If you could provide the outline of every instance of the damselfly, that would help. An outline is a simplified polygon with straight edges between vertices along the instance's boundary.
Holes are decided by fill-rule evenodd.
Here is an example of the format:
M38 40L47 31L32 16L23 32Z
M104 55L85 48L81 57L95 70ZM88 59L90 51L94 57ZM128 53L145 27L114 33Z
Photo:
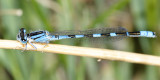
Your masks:
M25 29L23 28L20 29L18 34L17 36L17 40L21 42L21 43L26 45L25 48L26 50L27 46L27 42L28 42L36 49L37 49L32 43L36 42L41 43L49 43L49 41L51 41L71 38L80 38L87 37L98 38L103 37L108 38L125 37L146 37L155 38L156 36L155 32L149 31L144 31L128 32L125 28L121 27L117 27L119 28L101 28L88 30L82 31L70 31L56 32L52 34L47 31L44 30L40 31L34 31L27 34Z

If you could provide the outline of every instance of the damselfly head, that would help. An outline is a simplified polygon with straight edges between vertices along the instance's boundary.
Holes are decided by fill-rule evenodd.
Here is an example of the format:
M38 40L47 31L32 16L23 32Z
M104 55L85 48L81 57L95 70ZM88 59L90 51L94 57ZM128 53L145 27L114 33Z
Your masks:
M22 27L19 31L18 35L17 36L17 41L18 39L21 43L26 44L27 42L27 37L26 30L23 28Z

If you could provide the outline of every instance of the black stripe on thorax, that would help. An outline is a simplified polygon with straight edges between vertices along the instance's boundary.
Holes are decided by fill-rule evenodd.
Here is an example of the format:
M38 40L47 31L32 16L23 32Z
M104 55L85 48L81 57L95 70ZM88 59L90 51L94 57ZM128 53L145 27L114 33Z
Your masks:
M33 32L28 35L32 36L40 34L45 33L45 31L36 31L38 32Z
M40 37L32 38L35 40L43 36L38 36Z

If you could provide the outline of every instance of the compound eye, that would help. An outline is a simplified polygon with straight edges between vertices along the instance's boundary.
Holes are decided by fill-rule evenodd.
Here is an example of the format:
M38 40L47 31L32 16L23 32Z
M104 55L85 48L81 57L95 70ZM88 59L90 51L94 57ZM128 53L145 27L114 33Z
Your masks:
M21 27L20 32L25 32L25 30L26 29L22 28Z
M24 33L20 33L20 37L24 37L26 35Z

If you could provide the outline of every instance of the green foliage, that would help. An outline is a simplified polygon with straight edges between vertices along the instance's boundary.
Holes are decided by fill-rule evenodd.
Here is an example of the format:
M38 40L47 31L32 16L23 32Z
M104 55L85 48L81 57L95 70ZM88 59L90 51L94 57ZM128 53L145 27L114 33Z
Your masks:
M47 30L52 32L60 30L72 30L81 29L81 30L89 28L100 27L96 25L106 24L112 27L119 26L123 26L129 30L133 31L136 30L147 30L158 31L159 21L160 21L159 16L160 12L159 10L160 6L159 5L158 0L97 0L0 0L0 37L4 39L15 39L19 28L24 27L29 31L43 29ZM78 57L66 55L58 54L53 54L40 52L28 51L8 50L0 49L0 80L8 80L12 79L19 80L133 80L159 80L160 78L158 75L159 74L158 67L138 65L129 63L114 61L103 60L100 62L96 61L97 59L82 57ZM128 39L117 42L109 43L102 46L100 45L88 44L88 42L82 40L78 41L74 40L68 40L56 41L52 43L80 46L87 46L114 49L120 50L137 52L154 55L159 55L159 52L155 51L159 49L158 41L149 39L139 38L141 39ZM23 12L22 16L17 16L15 10L20 8ZM101 27L107 27L106 25Z

